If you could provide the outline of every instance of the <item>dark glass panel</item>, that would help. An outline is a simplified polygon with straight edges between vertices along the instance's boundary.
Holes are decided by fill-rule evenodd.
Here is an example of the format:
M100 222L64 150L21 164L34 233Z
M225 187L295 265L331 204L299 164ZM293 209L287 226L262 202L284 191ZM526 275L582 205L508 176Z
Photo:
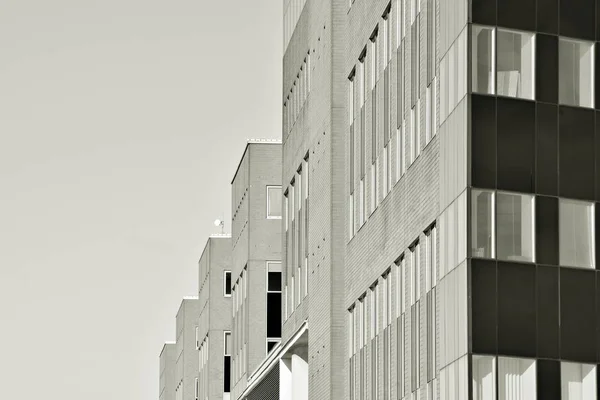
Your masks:
M497 147L496 138L496 98L492 97L473 94L471 105L471 115L472 119L471 130L472 186L482 188L496 188L496 151Z
M508 355L524 357L535 357L536 353L536 297L535 286L536 270L534 265L498 262L497 274L498 284L498 353Z
M559 246L558 239L558 199L553 197L536 196L536 229L535 233L536 243L536 254L537 262L543 264L558 265L559 255L558 250Z
M224 390L225 394L230 392L231 382L231 356L224 356Z
M497 17L496 12L497 9L496 0L471 0L472 10L472 22L474 23L488 25L496 25L496 21Z
M536 292L537 300L537 356L541 358L559 358L559 267L537 266L537 272Z
M472 313L472 349L473 353L491 354L496 354L497 350L497 299L496 286L497 282L495 261L471 259L471 287L472 297L471 301Z
M561 391L560 362L553 360L537 360L537 398L541 400L561 400Z
M267 337L277 338L281 337L281 293L267 293Z
M559 113L559 195L572 198L593 200L595 192L594 187L594 169L595 165L594 148L594 111L577 107L559 106Z
M553 195L558 195L558 108L556 105L537 103L536 128L536 192L540 194Z
M558 0L537 0L537 31L546 33L557 34L558 32Z
M535 66L536 70L536 99L540 101L558 104L558 37L541 34L536 35L536 59L537 61Z
M498 189L530 193L534 193L535 150L534 146L535 126L535 102L505 98L497 98L497 185Z
M565 1L560 1L560 35L576 38L594 40L596 31L595 22L595 0L569 0Z
M282 285L281 272L268 272L268 290L271 291L281 291L282 289Z
M535 31L536 25L536 0L499 0L497 6L497 20L498 26L531 31Z
M231 276L231 272L225 272L225 294L227 295L231 295L232 291L232 285Z
M571 268L560 268L560 354L562 359L583 362L596 362L596 339L595 283L595 271Z

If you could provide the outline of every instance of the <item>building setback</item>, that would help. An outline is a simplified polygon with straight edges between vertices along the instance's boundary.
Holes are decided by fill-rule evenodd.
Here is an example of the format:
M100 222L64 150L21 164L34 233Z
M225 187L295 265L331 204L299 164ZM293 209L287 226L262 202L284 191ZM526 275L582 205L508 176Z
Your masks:
M176 351L176 344L173 342L166 342L161 350L159 358L159 400L175 400L175 373Z
M197 325L199 310L199 302L197 297L185 297L182 301L176 316L176 369L175 376L176 380L175 395L175 400L193 400L197 398L196 393L196 380L198 376L198 355L195 344L195 329Z
M247 388L249 379L271 351L281 342L281 223L282 203L281 180L281 143L277 141L257 140L249 140L232 181L232 279L233 283L232 294L233 298L232 319L232 397L237 400Z
M198 263L199 277L198 283L199 313L196 323L196 347L199 366L197 381L197 392L196 399L209 400L226 400L230 399L231 335L231 311L232 307L231 296L232 285L231 276L231 235L210 235Z

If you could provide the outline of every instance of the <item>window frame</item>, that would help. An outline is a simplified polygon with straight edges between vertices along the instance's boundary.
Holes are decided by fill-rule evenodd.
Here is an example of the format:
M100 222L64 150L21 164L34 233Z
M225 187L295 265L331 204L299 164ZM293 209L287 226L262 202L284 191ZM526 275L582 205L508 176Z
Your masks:
M267 185L266 188L267 201L266 202L266 219L282 219L283 207L283 195L282 186L280 185ZM270 205L271 207L270 201L269 190L277 190L281 191L282 201L282 206L280 212L279 210L280 215L278 216L274 216L270 215Z
M224 271L223 272L223 293L224 297L232 298L233 288L233 280L232 271L226 270ZM230 284L229 293L227 293L227 275L229 275L230 279Z

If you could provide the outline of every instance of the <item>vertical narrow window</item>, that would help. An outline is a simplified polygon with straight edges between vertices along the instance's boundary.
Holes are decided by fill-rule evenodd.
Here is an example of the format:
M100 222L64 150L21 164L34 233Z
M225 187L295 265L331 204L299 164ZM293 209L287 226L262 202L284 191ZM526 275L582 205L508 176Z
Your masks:
M535 215L534 204L534 197L530 195L524 195L509 193L497 192L497 250L499 259L511 261L524 261L535 262L534 232L534 219Z
M230 386L231 377L230 379L231 365L231 331L225 331L224 334L224 392L229 394L231 385Z
M594 89L595 85L594 78L594 43L574 40L559 37L559 103L568 105L594 108Z
M200 347L199 336L199 328L197 325L195 328L195 340L196 348L198 351Z
M487 258L495 258L495 220L494 216L495 210L495 195L493 191L481 190L472 189L471 194L471 253L472 257Z
M411 164L415 161L417 153L416 151L417 143L417 131L416 126L417 124L415 107L413 107L410 112L410 133L409 138L410 156L410 160L409 164Z
M354 123L355 115L355 77L355 73L356 69L353 68L348 78L349 82L348 83L348 110L349 120L348 122L350 126Z
M529 99L533 99L535 91L534 86L535 80L534 76L535 66L535 35L528 33L498 29L497 34L497 91L499 95Z
M378 28L376 27L372 34L370 38L371 44L371 82L370 89L372 90L374 89L379 77L379 60L378 43L377 38L378 40Z
M200 399L199 398L199 378L197 377L195 378L194 391L194 395L196 400Z
M297 262L297 273L296 277L297 287L297 292L298 305L303 297L303 288L302 290L303 283L302 278L303 274L304 256L304 234L305 228L304 211L304 201L305 201L303 192L305 188L303 165L301 163L297 170L297 207Z
M287 188L284 194L284 206L285 222L285 226L286 238L288 233L289 225L289 207L288 190Z
M495 94L495 28L472 25L472 47L471 51L472 65L472 92L488 94Z
M412 24L411 29L411 105L414 107L420 95L419 91L420 85L420 49L419 24L420 18L416 18ZM414 3L419 0L413 0Z
M562 400L597 400L597 395L596 391L597 383L596 366L591 364L581 364L565 362L561 362L561 384Z
M282 302L281 295L282 284L281 269L281 262L277 261L269 261L266 263L267 275L267 328L267 353L279 342L281 335L281 329L282 321L281 317L282 313L281 306Z
M426 102L425 135L425 144L429 143L432 137L432 117L431 119L432 113L432 87L430 84L426 89Z
M355 387L354 382L354 362L355 340L355 314L355 308L354 303L348 311L348 349L349 371L349 400L355 400L355 395L354 391Z
M361 53L358 60L359 60L359 104L361 108L364 105L366 97L366 71L365 67L366 51L366 46Z
M309 252L309 153L307 152L304 159L304 204L304 256L303 254L304 262L303 266L304 270L303 280L304 292L305 297L308 293L308 278L309 274L308 272L309 264L308 266Z
M560 265L569 266L591 268L595 268L595 228L594 203L564 199L559 199L559 249Z
M481 356L473 355L472 360L472 368L473 380L472 384L473 396L473 400L496 400L496 368L495 357L489 356Z
M370 289L371 290L370 297L370 311L371 315L370 324L370 339L374 339L378 332L378 322L377 324L378 316L378 305L377 294L378 288L376 282Z
M395 262L396 267L395 270L395 274L396 278L395 282L396 290L395 292L396 296L395 300L396 314L396 318L399 318L402 312L404 312L403 307L404 300L403 297L403 286L404 276L403 278L404 268L403 264L404 260L404 255L398 258Z
M282 209L282 190L281 186L267 186L267 219L281 219Z
M224 271L224 296L227 297L231 297L232 293L232 288L231 271Z

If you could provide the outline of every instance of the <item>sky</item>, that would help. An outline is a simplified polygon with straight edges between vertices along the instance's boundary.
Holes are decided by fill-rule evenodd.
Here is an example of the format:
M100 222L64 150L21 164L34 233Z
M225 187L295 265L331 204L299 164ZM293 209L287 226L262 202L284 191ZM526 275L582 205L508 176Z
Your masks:
M212 224L217 217L230 221L230 183L248 138L280 138L281 130L282 0L51 0L0 0L0 275L0 399L27 400L42 396L47 400L145 400L158 398L158 358L163 342L175 340L175 316L183 295L197 295L197 263L209 234L221 231Z

